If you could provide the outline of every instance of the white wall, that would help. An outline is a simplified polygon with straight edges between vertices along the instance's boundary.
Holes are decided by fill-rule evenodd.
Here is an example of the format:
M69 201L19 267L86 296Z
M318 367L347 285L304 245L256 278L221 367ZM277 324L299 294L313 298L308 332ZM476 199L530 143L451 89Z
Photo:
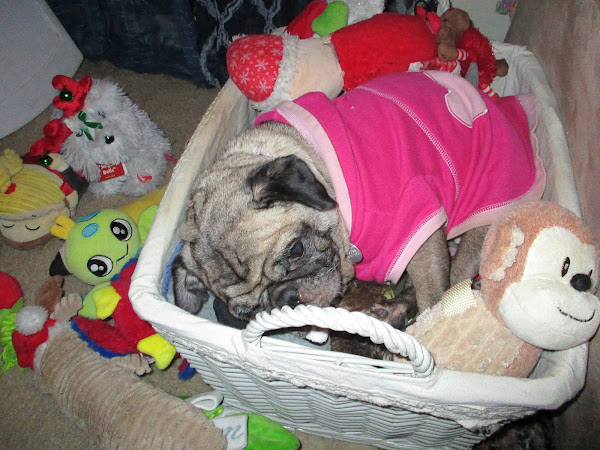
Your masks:
M510 24L509 15L502 15L496 12L496 8L497 0L451 0L451 7L462 9L468 12L474 25L490 40L503 41Z

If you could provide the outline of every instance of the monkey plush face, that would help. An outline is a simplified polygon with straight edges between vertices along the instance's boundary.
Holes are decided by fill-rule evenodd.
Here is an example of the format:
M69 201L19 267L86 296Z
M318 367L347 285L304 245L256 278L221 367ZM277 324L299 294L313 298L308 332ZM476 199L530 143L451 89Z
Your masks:
M598 286L598 261L595 245L582 242L578 236L568 229L558 226L542 229L532 242L528 252L521 279L507 286L499 305L499 313L506 324L519 338L541 348L552 350L561 350L573 347L590 339L596 331L600 322L600 302L594 294Z

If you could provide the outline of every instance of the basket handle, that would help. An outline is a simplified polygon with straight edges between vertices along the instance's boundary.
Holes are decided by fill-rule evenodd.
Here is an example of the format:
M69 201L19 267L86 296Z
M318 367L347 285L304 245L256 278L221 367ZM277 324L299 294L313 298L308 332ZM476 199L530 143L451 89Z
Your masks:
M322 308L312 305L299 305L293 309L288 306L268 312L264 311L258 314L247 326L242 332L242 336L245 341L258 347L265 332L283 328L298 327L309 325L336 331L342 331L370 338L374 344L383 344L391 352L407 358L411 362L416 376L428 376L433 370L433 359L430 353L416 338L372 317L358 311L350 312L341 308L328 307Z

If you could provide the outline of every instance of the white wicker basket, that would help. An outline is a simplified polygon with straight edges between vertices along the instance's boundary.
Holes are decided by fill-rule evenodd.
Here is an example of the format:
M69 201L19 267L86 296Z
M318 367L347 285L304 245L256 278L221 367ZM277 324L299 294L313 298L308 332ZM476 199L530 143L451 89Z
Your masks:
M359 313L351 314L330 308L299 307L261 315L243 332L186 313L167 301L161 293L165 269L179 241L177 230L182 223L189 192L196 175L209 165L227 141L249 125L255 116L246 98L228 81L203 118L175 170L139 260L130 291L130 297L138 314L174 343L181 353L211 386L223 394L227 407L264 414L288 427L327 437L391 448L433 447L456 448L469 447L483 439L500 424L530 414L539 409L554 409L573 398L584 385L587 360L587 345L566 351L544 353L531 378L521 379L457 372L433 367L429 352L413 338ZM534 93L538 102L539 123L537 133L549 183L544 196L580 214L570 159L555 100L540 66L534 56L524 48L507 44L495 44L496 55L508 59L510 71L506 78L498 78L493 86L499 94ZM357 332L387 346L391 350L409 356L412 364L389 363L312 348L262 335L266 330L299 326L306 324Z

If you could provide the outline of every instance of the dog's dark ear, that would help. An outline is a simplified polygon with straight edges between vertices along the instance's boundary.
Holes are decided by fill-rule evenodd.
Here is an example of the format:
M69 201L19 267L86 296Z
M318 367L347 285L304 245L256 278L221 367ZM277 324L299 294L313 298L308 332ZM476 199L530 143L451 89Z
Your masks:
M317 179L306 163L295 155L291 155L278 158L263 165L255 170L249 175L247 180L252 190L254 201L258 208L268 208L276 202L285 201L297 202L320 211L324 211L332 209L336 206L336 202L329 196L324 186Z
M192 314L197 314L208 299L209 294L201 281L187 270L184 265L181 256L177 256L174 260L172 266L173 283L174 289L175 305Z

